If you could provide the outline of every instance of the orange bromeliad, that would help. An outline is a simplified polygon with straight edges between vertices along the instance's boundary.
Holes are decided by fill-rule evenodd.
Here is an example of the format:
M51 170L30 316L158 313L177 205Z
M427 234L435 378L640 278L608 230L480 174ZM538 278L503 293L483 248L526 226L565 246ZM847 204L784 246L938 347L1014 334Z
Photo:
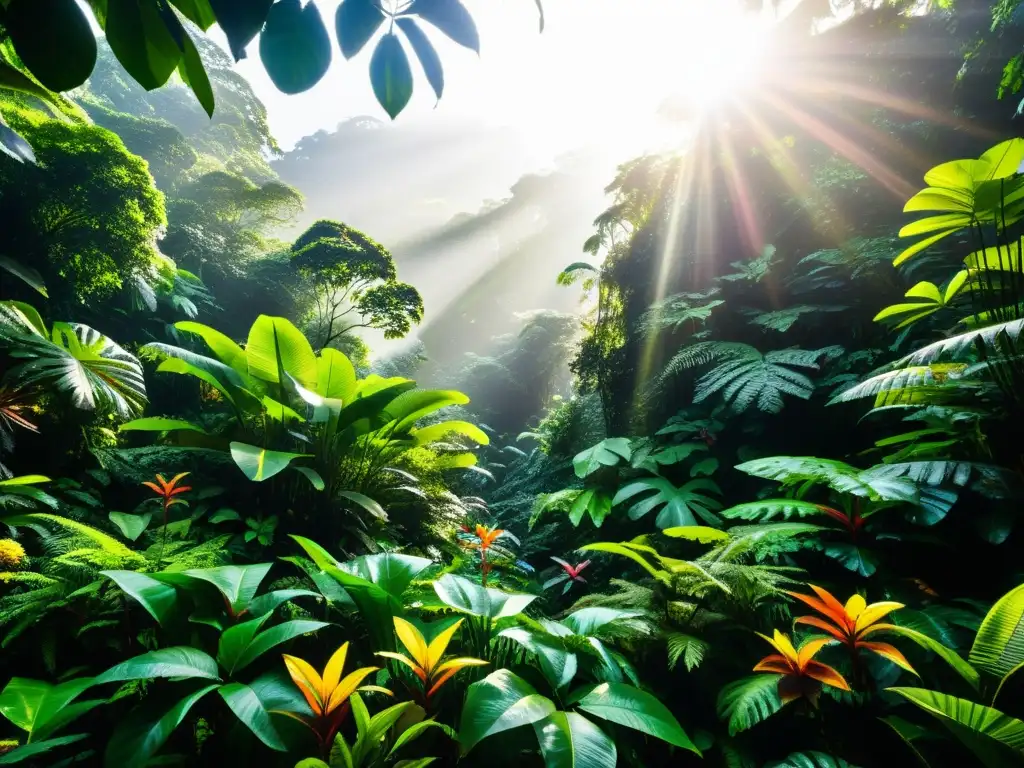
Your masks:
M822 683L847 691L851 689L841 674L832 667L821 662L815 661L814 657L822 647L831 642L831 638L819 638L808 640L797 650L787 635L775 630L773 639L759 633L757 634L773 646L778 653L767 656L754 667L754 671L779 674L783 675L778 684L778 692L784 704L805 696L814 704L819 696Z
M349 643L345 642L330 658L321 677L309 663L297 657L283 654L286 668L293 681L305 698L313 713L312 719L287 712L280 712L298 719L311 729L316 736L322 749L328 752L334 742L334 737L350 709L349 698L356 691L372 690L392 695L390 690L376 686L361 686L362 681L379 667L362 667L341 678L346 659Z
M823 630L844 644L854 656L861 648L876 653L912 673L917 673L899 650L890 644L863 640L875 632L892 630L894 625L878 622L893 611L905 607L899 602L882 602L867 604L864 598L856 593L843 605L828 591L814 585L808 585L816 593L817 597L791 592L786 593L804 602L828 620L813 616L804 616L794 619L795 623L808 625Z
M461 657L443 661L444 654L451 640L464 620L460 619L440 633L428 644L422 633L411 623L399 617L394 617L394 624L397 636L409 653L412 658L393 652L377 652L376 655L399 661L412 669L423 683L423 703L428 705L431 697L453 676L464 667L485 665L489 663L477 658Z

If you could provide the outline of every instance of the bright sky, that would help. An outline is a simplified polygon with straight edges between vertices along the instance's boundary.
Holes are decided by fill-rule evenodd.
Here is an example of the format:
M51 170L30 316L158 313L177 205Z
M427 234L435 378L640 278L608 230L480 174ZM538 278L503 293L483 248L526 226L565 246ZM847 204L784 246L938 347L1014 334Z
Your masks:
M416 80L413 100L397 121L477 119L492 124L514 126L551 153L595 142L624 160L655 141L653 114L670 93L704 93L709 83L740 78L749 62L750 36L737 29L735 0L544 0L547 24L543 34L538 34L538 16L533 0L464 0L477 22L481 39L481 57L449 41L425 24L440 53L446 72L445 95L437 106L417 61L412 64ZM387 119L374 98L367 74L373 41L353 61L345 61L335 46L333 65L325 78L307 93L291 96L277 92L259 63L257 40L238 67L267 106L272 129L284 148L320 128L330 130L347 117L367 114ZM333 36L334 12L340 0L317 0Z

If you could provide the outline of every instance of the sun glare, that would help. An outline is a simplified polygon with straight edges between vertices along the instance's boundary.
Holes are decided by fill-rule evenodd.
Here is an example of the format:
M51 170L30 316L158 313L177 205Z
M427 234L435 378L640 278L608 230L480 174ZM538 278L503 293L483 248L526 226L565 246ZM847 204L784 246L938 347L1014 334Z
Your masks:
M663 48L664 60L657 69L662 75L667 95L681 100L700 113L741 96L743 91L755 83L765 47L767 26L760 15L741 12L734 3L711 0L707 2L682 3L676 23L683 33L681 42L672 48Z

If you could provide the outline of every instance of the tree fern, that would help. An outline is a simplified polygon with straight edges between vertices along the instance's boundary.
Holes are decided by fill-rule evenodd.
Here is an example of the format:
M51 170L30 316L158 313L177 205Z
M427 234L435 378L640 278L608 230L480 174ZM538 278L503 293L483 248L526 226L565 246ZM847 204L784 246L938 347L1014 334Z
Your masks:
M826 306L801 304L783 309L766 312L754 312L749 324L759 326L765 329L784 333L790 330L802 317L821 312L835 312L847 309L843 306Z
M781 675L758 674L727 684L719 693L717 705L719 717L727 722L730 735L745 731L763 721L780 710L784 705L778 693L778 683Z
M759 410L777 414L784 406L783 395L808 399L814 391L813 381L804 374L791 369L795 367L817 370L820 352L796 349L773 350L763 354L752 345L730 342L703 342L684 349L671 359L661 376L661 381L683 369L718 361L719 365L697 380L693 402L701 402L718 393L735 412L743 412L755 404Z
M725 304L724 300L710 298L718 293L717 289L702 293L681 293L670 296L654 304L641 318L641 323L649 332L667 328L678 330L688 324L693 331L699 325L703 325L709 319L716 308Z

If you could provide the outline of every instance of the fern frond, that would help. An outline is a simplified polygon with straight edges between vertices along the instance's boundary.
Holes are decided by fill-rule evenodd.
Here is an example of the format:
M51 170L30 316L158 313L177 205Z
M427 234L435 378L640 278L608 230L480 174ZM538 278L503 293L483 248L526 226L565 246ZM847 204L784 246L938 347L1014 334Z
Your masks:
M892 371L883 372L838 393L830 399L828 405L868 397L875 397L875 407L907 404L919 402L914 396L920 389L935 390L949 389L955 392L969 386L978 386L978 383L961 378L968 366L964 363L937 363L932 365L913 366Z
M686 667L687 671L691 671L700 665L710 647L709 643L692 635L676 632L668 632L665 636L667 648L669 669L674 670L681 657Z
M100 549L107 553L121 557L125 562L132 561L141 564L145 559L109 535L90 526L65 517L48 513L30 513L5 518L4 522L11 526L33 526L48 523L55 525L71 533L85 538L97 544Z
M725 686L719 694L717 705L719 717L728 722L729 735L733 735L750 728L766 719L780 710L784 705L778 693L778 685L781 675L759 674L736 681Z

